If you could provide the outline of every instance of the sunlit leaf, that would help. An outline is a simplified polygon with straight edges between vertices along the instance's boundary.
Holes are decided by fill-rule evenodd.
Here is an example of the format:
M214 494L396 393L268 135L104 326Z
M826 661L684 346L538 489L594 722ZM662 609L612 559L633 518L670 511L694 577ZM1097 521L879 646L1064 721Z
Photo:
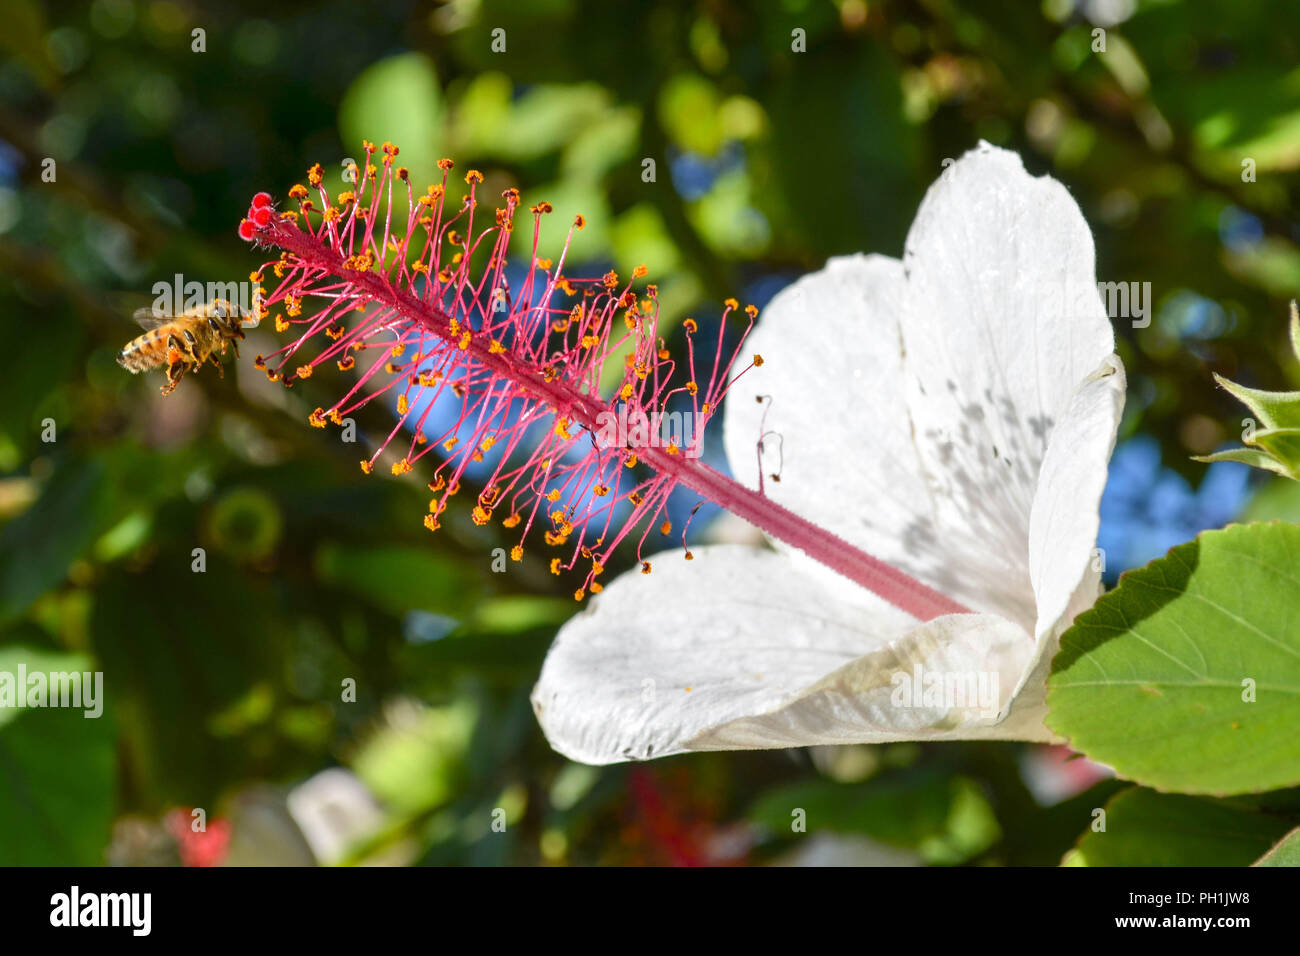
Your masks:
M1248 865L1267 849L1289 828L1285 819L1219 801L1174 794L1164 794L1133 787L1114 797L1105 807L1104 829L1089 829L1062 862L1070 866L1223 866Z
M1072 748L1116 769L1121 776L1165 790L1218 794L1241 793L1279 788L1300 783L1300 623L1294 608L1300 552L1300 527L1276 522L1206 532L1138 571L1130 572L1064 635L1049 678L1048 725L1068 739Z

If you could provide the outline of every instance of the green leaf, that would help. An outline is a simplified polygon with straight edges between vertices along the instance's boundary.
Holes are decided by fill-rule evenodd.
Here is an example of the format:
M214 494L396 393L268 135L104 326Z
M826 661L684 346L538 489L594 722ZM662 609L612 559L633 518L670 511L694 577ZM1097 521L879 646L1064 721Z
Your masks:
M865 835L892 845L918 850L928 863L953 864L964 862L992 846L1001 835L995 816L980 787L967 777L944 777L927 773L907 773L854 785L820 781L796 784L766 793L750 810L751 819L776 833L790 833L795 811L802 809L809 833L824 830Z
M415 608L459 617L471 610L481 585L471 569L452 557L427 548L408 546L390 546L367 548L330 544L321 547L314 560L317 577L326 585L343 588L398 617Z
M1249 408L1253 415L1259 418L1263 427L1247 434L1243 439L1252 447L1233 449L1208 456L1200 456L1195 459L1206 462L1225 461L1236 461L1268 470L1293 479L1300 480L1300 392L1270 392L1246 388L1216 375L1216 381L1226 390Z
M0 622L22 613L36 598L59 584L74 560L88 548L98 532L105 499L104 467L98 463L67 465L56 470L34 505L0 530Z
M682 149L709 157L716 155L723 144L721 126L716 117L720 104L720 94L709 80L697 75L680 73L667 82L661 90L657 106L660 121L672 141Z
M1253 496L1242 513L1241 520L1245 522L1279 520L1300 525L1300 483L1279 479L1273 479L1266 482Z
M1194 460L1207 463L1226 462L1235 462L1270 471L1285 477L1292 477L1285 466L1263 451L1247 448L1234 448L1204 456L1193 456Z
M274 732L266 720L266 684L274 687L291 634L273 599L275 592L250 585L216 554L208 554L207 571L191 573L188 551L166 552L142 574L121 569L104 572L90 618L91 636L122 731L122 746L132 773L132 783L153 807L180 804L206 806L228 782L246 776L251 761L260 759L288 774L285 748L275 748Z
M1122 776L1163 790L1216 794L1255 792L1297 784L1300 774L1300 614L1296 610L1296 589L1300 582L1300 527L1277 522L1235 526L1205 533L1141 569L1124 575L1117 589L1102 597L1063 637L1048 683L1049 727L1069 739L1072 748L1114 768Z
M475 706L470 701L462 700L445 708L428 708L410 702L389 708L386 723L363 744L353 761L353 768L362 781L396 813L416 813L446 802L455 792L478 716Z
M0 865L101 865L111 830L116 770L115 757L115 727L106 712L95 718L76 707L48 707L39 709L0 710ZM85 672L94 670L89 658L79 655L49 654L9 645L0 649L0 671L16 675L19 662L25 665L28 673Z
M1056 804L1046 807L1009 805L1000 798L998 807L1005 834L997 849L1000 862L1014 866L1056 866L1065 852L1075 844L1080 833L1092 822L1094 812L1120 791L1130 788L1130 784L1109 777L1098 782L1086 790Z
M1286 392L1272 392L1245 387L1237 384L1221 376L1215 375L1216 382L1250 409L1267 429L1292 428L1300 426L1300 391Z
M1219 385L1244 404L1258 420L1262 427L1243 433L1243 441L1251 448L1239 448L1195 459L1202 461L1235 461L1272 471L1289 478L1300 480L1300 391L1270 392L1241 386L1216 374L1215 379ZM1292 300L1289 333L1292 349L1300 359L1300 314L1296 302Z
M410 169L410 179L422 189L424 184L438 182L442 178L436 164L445 148L444 103L437 75L432 62L421 53L404 53L373 63L355 78L339 106L339 127L343 140L343 158L353 158L360 168L365 166L365 157L361 151L363 138L377 145L389 140L401 148L400 163ZM336 165L332 170L326 165L326 184L332 194L356 187L342 179L342 165Z
M1219 801L1131 788L1112 798L1105 808L1104 831L1091 830L1083 835L1061 864L1071 866L1243 866L1252 863L1286 831L1289 824L1285 819Z
M1278 841L1270 851L1253 862L1252 866L1300 866L1300 826L1295 829Z
M1265 854L1252 865L1256 866L1300 866L1300 827L1292 830Z
M1300 428L1290 427L1286 428L1265 429L1256 431L1253 437L1253 443L1258 445L1276 460L1288 463L1300 463ZM1293 468L1295 474L1300 474L1300 470Z
M936 159L934 169L922 170L919 130L903 118L902 80L894 59L877 44L860 44L849 55L793 57L797 67L784 71L763 102L771 122L771 135L753 151L753 174L757 203L771 223L775 246L786 246L813 260L857 250L899 250L916 209L921 183L928 183L942 171Z

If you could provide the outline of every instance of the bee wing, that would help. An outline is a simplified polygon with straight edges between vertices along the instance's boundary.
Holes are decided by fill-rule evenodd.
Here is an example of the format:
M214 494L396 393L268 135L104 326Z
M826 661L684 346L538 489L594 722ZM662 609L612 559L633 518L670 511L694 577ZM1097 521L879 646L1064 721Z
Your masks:
M173 317L169 315L156 313L152 307L143 307L135 310L132 317L144 330L152 330L170 321Z

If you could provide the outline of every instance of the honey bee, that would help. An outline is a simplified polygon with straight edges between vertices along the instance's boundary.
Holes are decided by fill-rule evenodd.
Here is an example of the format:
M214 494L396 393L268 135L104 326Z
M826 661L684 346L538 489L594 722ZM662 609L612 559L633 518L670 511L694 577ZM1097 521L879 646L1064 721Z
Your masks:
M196 371L209 360L223 377L224 371L217 355L224 355L227 343L231 345L238 359L238 341L245 338L238 309L225 299L214 299L204 305L191 308L176 316L158 315L149 307L136 310L133 317L147 331L126 344L117 356L118 364L135 374L165 365L167 380L160 389L165 396L173 392L187 371Z

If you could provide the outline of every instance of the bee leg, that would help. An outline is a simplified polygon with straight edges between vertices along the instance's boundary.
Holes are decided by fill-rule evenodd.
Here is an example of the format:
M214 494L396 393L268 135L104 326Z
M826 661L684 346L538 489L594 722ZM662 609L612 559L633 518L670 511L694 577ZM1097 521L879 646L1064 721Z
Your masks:
M224 378L224 367L215 354L209 355L209 360L216 369L220 378Z
M184 334L183 345L183 353L187 364L196 370L201 367L202 361L197 355L195 351L196 341L192 333L186 330Z
M169 334L167 338L167 361L170 375L170 370L174 365L184 362L185 351L183 349L180 342L175 335Z
M187 367L184 362L179 360L169 364L167 370L167 381L161 388L161 394L165 396L169 395L174 392L185 372Z

